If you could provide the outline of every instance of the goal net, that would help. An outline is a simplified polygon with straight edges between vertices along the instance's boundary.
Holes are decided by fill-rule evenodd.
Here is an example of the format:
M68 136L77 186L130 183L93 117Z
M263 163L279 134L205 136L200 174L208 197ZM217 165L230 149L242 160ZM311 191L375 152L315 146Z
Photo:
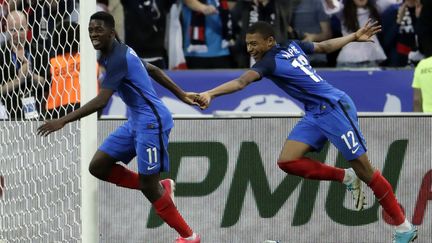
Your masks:
M81 208L80 123L72 123L56 133L44 138L37 135L37 128L43 120L57 118L79 107L80 99L79 68L80 67L78 14L76 1L72 0L0 0L0 73L1 77L0 104L0 242L79 242L81 238Z

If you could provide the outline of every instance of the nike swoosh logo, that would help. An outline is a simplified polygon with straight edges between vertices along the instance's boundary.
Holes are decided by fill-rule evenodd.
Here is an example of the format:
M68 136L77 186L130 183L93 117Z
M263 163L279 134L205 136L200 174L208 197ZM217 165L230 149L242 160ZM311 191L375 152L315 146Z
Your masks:
M150 170L151 170L157 167L159 165L155 165L153 166L148 166L147 169Z
M355 154L358 150L360 147L361 146L356 146L358 147L351 151L353 153L351 154Z

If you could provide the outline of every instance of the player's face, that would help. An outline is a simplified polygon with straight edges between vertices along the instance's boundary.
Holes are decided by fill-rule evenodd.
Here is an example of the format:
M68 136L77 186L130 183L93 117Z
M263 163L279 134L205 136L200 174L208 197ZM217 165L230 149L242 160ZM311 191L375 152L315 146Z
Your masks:
M255 61L260 61L263 56L266 52L274 46L274 39L273 37L265 38L259 33L255 33L251 34L250 33L246 34L246 40L247 52L253 57Z
M114 37L114 31L110 28L106 27L103 21L101 20L91 20L89 24L88 30L89 32L89 36L93 45L96 50L105 50L109 49L110 46Z

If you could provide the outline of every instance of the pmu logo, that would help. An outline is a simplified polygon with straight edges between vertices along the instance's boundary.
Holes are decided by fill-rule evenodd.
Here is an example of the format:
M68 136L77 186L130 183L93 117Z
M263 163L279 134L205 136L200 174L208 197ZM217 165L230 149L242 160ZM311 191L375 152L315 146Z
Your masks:
M320 181L306 180L295 176L287 175L273 191L269 185L269 179L266 175L263 164L263 160L257 144L249 141L241 142L240 150L236 161L232 179L225 201L225 206L221 220L220 227L224 228L231 227L237 224L242 215L241 211L246 199L247 188L251 188L254 194L255 203L259 214L262 218L270 218L274 217L296 190L300 189L296 207L292 219L291 226L299 226L307 224L311 220L314 210L314 205L318 194ZM176 180L182 158L189 157L207 157L209 164L206 178L201 183L177 183L176 190L176 196L193 197L201 197L206 196L217 190L224 180L228 167L228 150L225 144L217 142L170 142L169 150L171 161L171 169L168 176ZM360 212L347 208L343 204L346 192L345 188L336 182L331 182L325 203L325 210L329 218L333 221L346 226L353 226L366 225L378 221L379 204L377 200L368 208ZM382 173L397 192L397 186L408 144L408 140L395 140L389 146ZM407 209L414 214L411 220L415 225L422 225L428 202L432 201L432 169L423 175L419 175L418 179L422 181L420 188L417 188L417 201ZM147 223L147 228L155 228L164 224L151 208ZM325 161L329 149L328 145L323 148L321 152L307 155L319 161ZM342 168L350 167L348 162L338 153L335 166ZM392 224L388 217L383 217L387 224Z
M4 178L1 174L0 176L0 198L2 198L4 191Z

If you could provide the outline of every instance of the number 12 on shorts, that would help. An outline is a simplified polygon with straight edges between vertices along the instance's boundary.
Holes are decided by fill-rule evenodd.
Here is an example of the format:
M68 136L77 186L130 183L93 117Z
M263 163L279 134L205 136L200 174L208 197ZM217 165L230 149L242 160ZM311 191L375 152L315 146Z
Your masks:
M347 145L348 149L350 149L354 148L358 146L358 143L355 138L354 132L350 130L345 134L342 135L341 138L345 143Z
M151 148L147 148L146 150L148 154L148 160L149 164L156 163L158 162L157 155L157 148L155 147Z

